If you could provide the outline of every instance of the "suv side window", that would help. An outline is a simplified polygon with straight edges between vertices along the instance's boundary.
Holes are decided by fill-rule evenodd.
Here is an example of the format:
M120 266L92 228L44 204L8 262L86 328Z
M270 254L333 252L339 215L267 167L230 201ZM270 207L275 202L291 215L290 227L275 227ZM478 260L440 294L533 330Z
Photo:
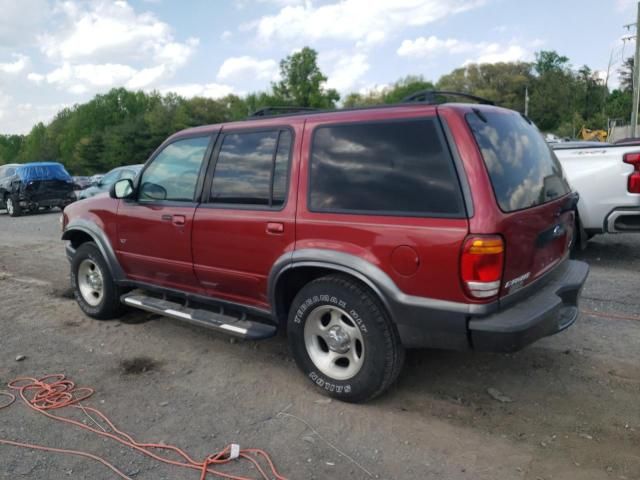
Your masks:
M285 204L287 189L289 165L292 137L288 130L275 130L272 131L227 133L223 138L215 167L211 191L210 202L217 204L245 205L275 207L280 207Z
M139 201L155 201L159 200L192 202L195 198L196 188L202 164L210 141L210 136L178 140L168 145L154 158L152 162L144 171L140 180Z
M309 210L316 212L355 213L379 215L403 215L459 218L465 215L461 191L451 156L440 127L435 119L407 119L370 123L361 123L321 126L314 131L312 143L308 200Z

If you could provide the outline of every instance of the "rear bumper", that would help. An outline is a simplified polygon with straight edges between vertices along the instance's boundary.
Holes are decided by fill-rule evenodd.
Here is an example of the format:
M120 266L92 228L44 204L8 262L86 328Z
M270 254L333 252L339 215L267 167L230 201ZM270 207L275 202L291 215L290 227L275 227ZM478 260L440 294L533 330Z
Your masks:
M22 192L17 197L21 207L63 207L77 200L73 191L68 192L64 191L54 195L50 193L43 195L35 193Z
M544 286L523 300L503 308L491 315L480 318L471 318L468 324L471 347L476 350L508 352L517 351L539 339L563 331L574 323L578 315L578 297L588 275L589 269L587 263L571 260L561 267L562 271Z
M605 231L609 233L617 233L640 232L640 207L634 208L618 208L611 211L607 216L605 220Z
M578 314L578 298L588 274L589 268L587 263L565 259L557 268L535 283L509 296L488 304L462 304L415 297L396 297L390 308L403 344L406 348L427 348L507 352L518 350L539 339L562 331L574 323Z

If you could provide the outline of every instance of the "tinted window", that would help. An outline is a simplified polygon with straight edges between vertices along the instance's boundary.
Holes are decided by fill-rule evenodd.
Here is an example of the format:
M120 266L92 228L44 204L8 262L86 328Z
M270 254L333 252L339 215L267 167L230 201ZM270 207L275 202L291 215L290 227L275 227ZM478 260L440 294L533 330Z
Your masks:
M196 187L201 167L210 139L209 137L199 137L175 141L167 146L161 152L145 170L140 181L140 200L158 200L162 199L174 201L194 201Z
M314 211L356 211L383 214L405 214L445 216L460 216L463 210L459 185L454 171L451 157L438 126L433 119L393 121L387 123L357 124L339 126L321 127L315 131L312 149L310 187L310 209Z
M280 134L275 162L273 178L273 205L284 205L287 191L289 159L291 148L291 134L287 131L282 131Z
M514 112L504 111L482 111L482 118L475 113L468 114L467 119L484 159L499 206L505 213L535 206L552 200L564 195L570 191L558 161L537 129L520 115Z
M264 132L234 133L224 136L216 164L212 186L211 200L218 203L271 206L279 206L284 203L286 192L291 135L287 130Z

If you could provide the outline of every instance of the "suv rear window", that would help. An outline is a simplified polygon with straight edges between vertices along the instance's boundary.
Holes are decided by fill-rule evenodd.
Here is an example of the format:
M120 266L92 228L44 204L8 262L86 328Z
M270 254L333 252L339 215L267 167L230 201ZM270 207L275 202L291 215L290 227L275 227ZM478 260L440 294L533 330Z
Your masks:
M462 217L464 212L460 188L451 156L439 126L434 119L406 120L370 123L358 123L318 127L314 132L311 156L309 205L310 211L325 212L446 217Z
M553 200L571 191L565 179L559 162L535 126L514 111L483 111L466 114L467 122L471 129L484 159L498 203L502 211L509 212L533 207Z

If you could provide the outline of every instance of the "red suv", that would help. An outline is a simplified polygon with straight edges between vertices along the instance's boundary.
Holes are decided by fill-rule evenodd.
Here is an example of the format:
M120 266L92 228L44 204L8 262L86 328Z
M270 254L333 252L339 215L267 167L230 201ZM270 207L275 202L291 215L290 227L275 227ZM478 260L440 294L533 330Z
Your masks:
M254 116L245 121L193 128L174 134L156 150L135 180L121 179L107 194L75 203L64 210L63 226L75 295L83 312L99 320L117 317L127 305L250 339L263 339L285 330L293 356L306 377L326 394L347 401L366 401L386 390L400 373L406 347L512 351L569 327L576 320L578 296L588 274L587 264L569 259L577 197L568 186L559 163L532 122L516 112L484 104L434 104L421 98L413 102L376 108Z

